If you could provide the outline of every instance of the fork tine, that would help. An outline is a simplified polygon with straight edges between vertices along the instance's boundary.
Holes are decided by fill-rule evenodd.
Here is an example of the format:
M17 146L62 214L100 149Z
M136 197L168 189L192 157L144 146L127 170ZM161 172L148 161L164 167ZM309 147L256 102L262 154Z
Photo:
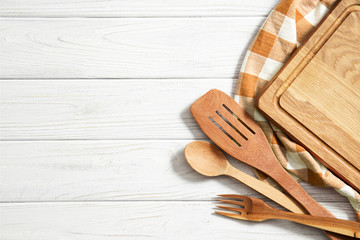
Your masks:
M244 201L244 199L246 196L234 194L223 194L219 195L216 196L218 196L228 198L236 199L240 201Z
M238 219L244 220L243 216L242 218L241 215L237 214L227 213L225 212L215 211L215 213L228 217Z
M244 204L243 206L242 202L229 200L221 199L216 199L216 201L223 202L225 203L237 205L242 207L243 208L244 208Z
M227 210L238 212L241 214L243 210L243 209L231 207L224 206L218 205L216 205L216 207Z

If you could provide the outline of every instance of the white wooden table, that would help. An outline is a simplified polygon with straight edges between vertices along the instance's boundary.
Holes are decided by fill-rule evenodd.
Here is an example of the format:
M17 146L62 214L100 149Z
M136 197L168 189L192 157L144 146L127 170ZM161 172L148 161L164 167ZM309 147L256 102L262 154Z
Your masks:
M64 0L2 0L0 6L0 55L1 86L0 121L0 175L0 239L66 240L71 239L259 239L326 239L321 231L300 225L280 220L257 223L237 221L214 215L214 196L223 193L235 193L263 197L241 184L225 177L206 178L193 171L187 164L183 155L184 146L192 140L208 140L191 117L189 105L210 88L218 88L232 95L244 53L266 16L276 4L278 0L173 0L169 1L157 0L86 0L82 1ZM355 219L348 201L330 189L321 189L303 184L310 194L338 217L346 219Z

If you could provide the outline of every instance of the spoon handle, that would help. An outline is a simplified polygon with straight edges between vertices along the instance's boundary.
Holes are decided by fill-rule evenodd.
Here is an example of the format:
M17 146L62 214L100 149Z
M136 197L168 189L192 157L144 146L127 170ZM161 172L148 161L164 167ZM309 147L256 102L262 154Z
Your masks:
M295 201L277 189L264 182L253 177L241 171L230 165L229 165L225 174L225 175L230 176L239 181L243 183L249 187L265 196L287 209L295 213L305 213L305 211L297 205Z

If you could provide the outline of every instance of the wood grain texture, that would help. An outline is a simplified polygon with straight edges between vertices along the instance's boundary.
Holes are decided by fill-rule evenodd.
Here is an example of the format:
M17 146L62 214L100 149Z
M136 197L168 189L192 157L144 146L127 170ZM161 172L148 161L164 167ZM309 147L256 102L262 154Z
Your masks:
M0 165L0 201L12 202L39 201L75 201L108 200L146 201L151 200L209 200L221 193L233 193L264 198L241 183L228 177L221 177L211 178L203 176L193 170L186 161L184 155L184 149L189 140L162 140L86 141L0 141L1 160ZM319 201L340 202L347 208L352 208L345 198L337 194L332 189L315 187L303 184L304 188ZM232 165L253 176L249 168L235 159L230 159Z
M266 16L278 1L188 0L163 1L159 0L116 1L100 0L2 0L0 6L1 25L0 37L0 238L17 240L82 239L254 239L264 238L277 240L298 239L326 239L319 230L277 220L259 225L233 221L212 215L214 204L211 200L219 193L238 193L266 199L235 180L226 177L206 178L193 171L186 163L183 153L185 145L193 139L206 139L191 116L189 110L190 104L209 89L218 88L229 94L234 90L242 57ZM339 218L356 220L350 204L332 189L322 189L302 184L307 191ZM247 167L231 159L232 164L251 174Z
M271 206L265 202L263 200L247 196L235 195L218 195L222 198L216 200L219 202L232 205L232 207L221 205L217 206L220 208L231 212L221 212L216 211L216 213L235 219L260 222L272 219L282 219L299 223L335 233L351 237L360 238L360 223L355 221L351 221L333 218L321 217L300 213L295 213L279 210Z
M246 113L245 109L241 108L237 102L223 92L216 89L212 89L191 105L191 112L197 122L206 135L220 148L236 159L263 172L272 178L311 215L325 217L335 217L330 212L309 195L285 169L281 165L274 154L261 127ZM328 237L333 240L342 239L348 238L338 236L331 232L325 232Z
M358 42L360 35L360 0L343 0L332 12L300 49L293 55L291 59L274 78L271 83L260 95L257 105L261 111L297 140L308 148L314 155L319 157L326 166L355 189L360 191L360 167L359 163L360 127L360 93L359 89L360 65Z
M205 80L193 79L175 79L163 80L159 79L129 80L99 80L90 80L92 81L76 80L4 80L0 82L0 116L0 138L4 140L37 139L41 140L52 139L182 139L204 139L205 137L190 114L190 106L198 97L213 87L217 87L230 94L235 88L236 79L209 79Z
M203 175L211 177L214 177L222 175L230 176L273 201L290 211L303 214L306 213L292 198L267 183L260 180L236 168L231 165L223 152L215 145L211 143L202 141L195 141L186 145L184 152L186 160L193 169Z
M264 1L260 0L245 1L227 0L200 0L196 1L190 0L174 0L170 1L152 0L125 1L105 0L84 0L80 1L62 0L2 0L0 7L0 16L13 17L68 17L161 17L206 16L237 16L252 15L256 16L263 15L267 15L270 11L278 2L277 0L268 0Z
M9 203L0 203L1 225L0 238L5 239L22 240L35 239L39 240L58 239L72 239L76 240L89 239L178 239L197 239L201 240L205 238L213 240L218 239L239 239L258 240L260 236L269 240L286 240L290 239L303 240L325 240L326 238L319 230L286 221L276 220L260 223L241 222L218 216L212 214L215 203L211 202L102 202L80 203L23 203L19 204ZM332 210L337 209L336 214L340 217L345 217L350 212L339 203L332 207L327 205Z
M4 18L0 20L2 27L0 33L0 50L2 57L0 58L1 78L218 78L237 78L240 61L245 53L247 48L263 21L265 17L235 17L231 18L106 18L102 19L90 18L83 19L75 18L64 18L60 19L52 18Z
M360 36L360 11L350 14L326 42L280 98L280 102L281 106L317 136L346 158L353 165L360 170L360 88L360 49L358 49ZM328 70L333 68L333 72Z

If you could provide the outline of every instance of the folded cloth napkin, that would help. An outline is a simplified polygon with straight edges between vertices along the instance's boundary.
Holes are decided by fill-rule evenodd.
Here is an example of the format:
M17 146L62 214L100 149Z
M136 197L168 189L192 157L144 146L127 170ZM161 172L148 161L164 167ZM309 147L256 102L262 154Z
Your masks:
M266 120L254 107L254 101L255 97L266 85L283 65L289 56L322 19L333 5L334 7L337 0L282 0L272 11L261 28L248 50L241 68L238 82L235 93L235 100L246 109L249 114L257 121L262 128L277 158L284 168L296 178L317 186L327 187L331 187L344 196L348 198L356 213L360 221L360 194L331 173L313 156L301 146L297 144L275 126ZM257 171L257 176L264 181L270 181L266 177Z

